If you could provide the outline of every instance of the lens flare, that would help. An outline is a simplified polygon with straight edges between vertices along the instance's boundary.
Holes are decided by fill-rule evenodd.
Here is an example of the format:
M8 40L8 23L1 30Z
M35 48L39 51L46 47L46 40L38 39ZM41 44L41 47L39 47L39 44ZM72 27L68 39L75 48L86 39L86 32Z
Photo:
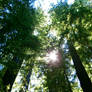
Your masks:
M45 60L46 64L50 67L59 67L61 64L62 59L60 51L55 49L56 50L52 50L48 51L48 53L46 55Z
M52 60L53 62L57 60L57 51L54 50L52 51L51 52L47 54L48 59Z

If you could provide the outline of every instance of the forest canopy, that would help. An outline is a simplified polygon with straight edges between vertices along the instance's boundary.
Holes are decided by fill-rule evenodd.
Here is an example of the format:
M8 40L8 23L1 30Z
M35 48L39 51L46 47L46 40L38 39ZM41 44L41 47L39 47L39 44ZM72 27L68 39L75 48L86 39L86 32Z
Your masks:
M0 0L0 92L91 92L92 90L92 35L92 1L90 0L74 0L74 2L70 3L68 2L71 0L61 0L53 1L52 3L48 0L50 2L44 4L45 0ZM50 6L45 9L43 9L43 5L45 8L45 4Z

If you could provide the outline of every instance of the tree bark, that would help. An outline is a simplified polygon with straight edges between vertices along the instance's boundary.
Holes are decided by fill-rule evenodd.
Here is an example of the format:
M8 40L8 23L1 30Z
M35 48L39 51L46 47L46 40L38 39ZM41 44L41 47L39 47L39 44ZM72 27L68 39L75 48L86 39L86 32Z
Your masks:
M92 84L90 78L89 78L87 73L83 65L82 64L82 63L79 56L76 51L76 50L70 41L68 42L69 48L69 50L73 60L74 66L76 70L76 73L79 79L80 83L81 86L84 92L92 92Z

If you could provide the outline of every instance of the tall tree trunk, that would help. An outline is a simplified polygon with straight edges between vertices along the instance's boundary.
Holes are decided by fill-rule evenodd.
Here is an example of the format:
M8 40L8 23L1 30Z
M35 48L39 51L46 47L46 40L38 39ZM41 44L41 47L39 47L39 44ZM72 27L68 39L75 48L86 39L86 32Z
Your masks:
M18 92L25 92L28 89L28 85L30 80L30 76L31 76L32 68L33 68L33 62L31 62L31 60L28 61L28 60L23 60L23 62L14 83L13 83L13 86L12 86L11 92L19 91ZM29 61L30 61L30 62ZM16 89L15 89L16 88Z
M5 74L3 78L2 77L4 87L4 91L7 92L8 89L8 92L10 92L12 86L15 78L17 76L15 75L14 75L13 71L11 71L8 69L7 69ZM9 85L10 83L10 87L11 88L7 89L7 85Z
M75 48L74 47L70 41L68 42L69 48L69 50L72 57L73 61L76 71L78 77L80 81L81 86L84 92L92 92L92 84L90 78L89 78L87 73L83 65L82 64L82 63L79 56L78 55Z
M13 84L17 75L18 71L19 67L20 68L22 61L18 59L17 60L15 56L14 59L15 60L11 62L17 62L15 63L11 63L15 65L15 64L18 65L16 64L20 64L13 69L11 68L14 66L11 66L7 68L5 73L2 79L4 87L3 91L4 90L6 92L7 92L7 89L8 91L9 92L10 92ZM7 87L9 84L10 86L8 90ZM16 74L15 72L16 70Z

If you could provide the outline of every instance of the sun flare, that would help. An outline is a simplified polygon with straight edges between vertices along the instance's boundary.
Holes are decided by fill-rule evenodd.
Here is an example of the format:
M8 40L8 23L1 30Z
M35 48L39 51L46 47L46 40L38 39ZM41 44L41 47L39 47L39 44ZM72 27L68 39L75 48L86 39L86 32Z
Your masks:
M52 60L53 62L57 60L57 52L58 51L54 50L52 51L46 55L48 60Z
M48 51L48 53L46 55L45 59L46 65L47 63L49 67L58 67L61 63L61 58L62 60L61 53L58 51L60 50L58 50L54 49L56 50Z

